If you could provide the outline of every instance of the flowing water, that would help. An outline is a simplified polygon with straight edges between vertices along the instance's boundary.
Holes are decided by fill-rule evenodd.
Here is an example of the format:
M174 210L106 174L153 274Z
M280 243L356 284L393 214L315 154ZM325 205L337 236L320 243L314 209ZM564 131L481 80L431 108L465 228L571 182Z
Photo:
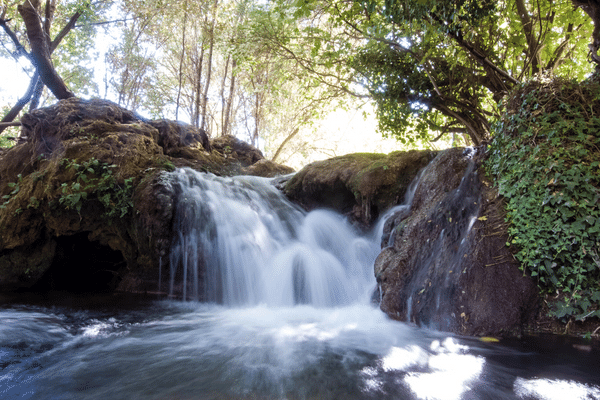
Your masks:
M176 222L179 234L174 238L167 280L173 294L187 301L141 299L123 295L81 296L55 294L0 299L0 399L600 399L600 352L595 347L554 337L488 343L420 328L390 320L369 301L374 288L373 265L381 240L381 225L371 233L360 233L341 216L324 209L306 214L285 200L267 180L255 178L225 179L186 170L177 170L181 193Z

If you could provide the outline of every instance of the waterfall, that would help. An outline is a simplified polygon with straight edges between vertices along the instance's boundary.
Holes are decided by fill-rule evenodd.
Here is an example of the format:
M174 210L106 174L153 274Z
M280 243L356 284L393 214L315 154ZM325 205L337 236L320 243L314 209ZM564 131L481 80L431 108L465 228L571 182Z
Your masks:
M233 306L265 304L273 306L287 306L302 304L324 307L349 304L367 298L374 285L372 269L373 262L379 251L379 242L371 237L362 235L342 216L329 210L317 210L307 213L290 202L265 178L242 176L224 178L183 168L173 172L179 192L175 217L175 235L170 254L170 295L180 294L184 298L218 303Z

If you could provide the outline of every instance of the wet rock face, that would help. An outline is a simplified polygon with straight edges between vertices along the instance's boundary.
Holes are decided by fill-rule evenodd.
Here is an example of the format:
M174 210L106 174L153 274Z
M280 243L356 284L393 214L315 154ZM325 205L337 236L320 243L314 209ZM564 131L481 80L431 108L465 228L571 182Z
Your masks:
M386 232L390 246L383 249L375 263L375 275L379 286L382 310L395 319L412 322L437 329L472 335L517 334L533 319L537 304L537 288L530 278L524 277L505 244L507 240L502 204L481 174L478 161L466 156L461 149L452 149L443 152L425 169L417 187L410 211L392 216L386 225Z
M386 210L402 201L407 188L420 169L426 166L436 156L434 151L415 151L397 152L388 154L351 154L313 163L305 167L284 185L283 189L288 197L308 210L321 207L330 208L349 216L355 221L368 227Z
M532 280L524 276L505 244L508 240L502 202L486 180L480 167L482 154L469 149L451 149L438 153L425 151L396 152L389 155L373 154L353 154L310 164L288 181L282 181L277 184L288 196L308 209L327 207L340 211L365 226L370 226L380 215L396 206L384 225L382 251L375 262L374 273L379 289L373 297L380 302L381 309L393 318L437 329L469 335L505 335L519 334L535 316L538 302L538 291ZM400 206L407 192L413 196L411 206ZM418 186L411 188L411 183L418 174Z
M148 121L108 101L71 98L22 116L21 144L0 153L0 197L0 266L0 290L24 288L75 290L119 290L136 291L155 290L160 261L166 258L172 237L173 203L176 195L167 172L176 167L189 167L219 175L253 174L252 165L263 158L258 150L232 137L219 140L214 147L205 132L188 125L166 120ZM261 174L275 174L285 167L274 164L261 167ZM236 150L234 154L223 152L222 143Z

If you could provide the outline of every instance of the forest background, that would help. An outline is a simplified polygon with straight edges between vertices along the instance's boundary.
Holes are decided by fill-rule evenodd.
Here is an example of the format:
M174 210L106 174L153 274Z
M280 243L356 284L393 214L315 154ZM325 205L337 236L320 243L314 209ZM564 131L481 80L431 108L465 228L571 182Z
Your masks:
M0 52L4 73L2 111L5 116L15 103L15 84L21 83L19 96L31 97L30 109L49 102L50 92L34 85L35 69L30 61L26 22L19 16L29 3L36 10L48 42L52 61L59 75L77 96L106 98L147 117L183 120L206 130L213 137L232 133L262 149L268 158L297 168L310 161L355 150L388 152L401 148L443 148L452 145L479 144L489 137L491 123L499 117L498 103L514 85L539 74L561 74L580 79L590 72L587 47L592 35L592 21L576 1L429 1L268 1L245 0L167 1L30 1L23 3L4 0L0 17L4 31ZM395 141L379 141L380 136L393 137ZM33 91L24 86L31 82Z
M67 26L68 32L52 52L52 61L58 73L77 96L109 99L146 117L181 120L203 128L213 137L232 134L259 147L269 159L298 168L310 162L355 151L388 152L399 148L397 140L384 138L376 130L374 105L367 92L342 73L333 80L326 66L313 67L315 50L302 36L306 19L274 13L273 6L252 1L211 1L201 2L117 2L51 1L37 5L45 29L49 28L49 38L58 38ZM1 35L0 63L4 78L0 80L0 104L4 117L18 101L24 104L29 96L39 98L23 108L23 112L55 101L52 93L42 85L35 96L27 89L36 71L26 53L29 49L26 27L18 12L18 2L5 2L0 11L5 35ZM17 129L8 129L0 140L3 147L12 144L5 138L17 136ZM414 148L443 148L449 145L442 141L432 144L424 141ZM19 120L14 112L9 120Z

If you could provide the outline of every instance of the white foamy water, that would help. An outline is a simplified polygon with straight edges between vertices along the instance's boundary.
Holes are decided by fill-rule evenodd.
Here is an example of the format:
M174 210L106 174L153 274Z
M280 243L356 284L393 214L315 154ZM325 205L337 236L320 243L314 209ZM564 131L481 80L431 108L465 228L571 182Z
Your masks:
M309 304L319 307L342 305L365 300L373 288L372 266L380 246L375 239L361 235L339 214L325 210L317 210L307 214L289 202L267 179L254 177L221 178L210 174L202 174L189 169L180 169L174 173L182 194L177 207L176 225L178 232L171 251L171 293L180 285L182 296L187 299L200 299L232 306L267 304L271 306L291 306L297 304Z
M516 345L490 344L424 329L391 320L368 301L374 287L373 264L381 239L381 223L374 233L360 234L341 215L323 210L305 213L289 203L265 178L221 178L178 169L181 194L176 222L179 233L172 244L170 285L173 292L179 291L187 301L140 301L111 295L98 299L66 299L68 306L51 306L52 299L35 299L36 305L0 304L0 399L86 400L175 399L421 399L426 400L497 399L554 399L565 393L583 399L600 399L600 379L599 352L594 348L582 353L556 346L559 357L548 357L546 343L538 353L534 341Z

